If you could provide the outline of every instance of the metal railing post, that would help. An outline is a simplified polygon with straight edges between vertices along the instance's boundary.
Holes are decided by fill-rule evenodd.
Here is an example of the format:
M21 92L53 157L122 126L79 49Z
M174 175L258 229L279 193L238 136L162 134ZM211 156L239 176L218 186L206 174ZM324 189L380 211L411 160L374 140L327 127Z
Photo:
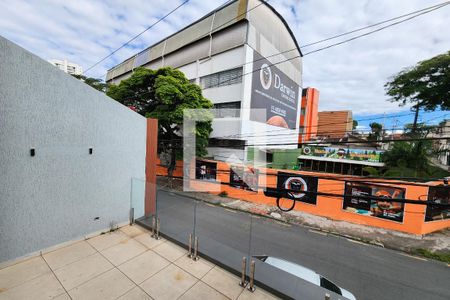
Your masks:
M251 260L250 269L250 273L249 284L247 288L250 292L254 292L255 290L254 284L255 266L255 261L253 260Z
M134 208L131 208L130 211L130 225L131 225L135 223L134 214Z
M243 257L242 262L241 278L241 282L240 280L239 284L241 287L245 287L246 285L246 264L247 258L245 257Z
M193 260L196 261L199 259L198 254L199 241L198 237L195 237L195 241L194 250Z
M189 238L188 249L188 257L191 258L192 256L192 234L189 234Z
M152 226L151 233L151 237L155 238L156 230L156 220L155 216L152 216Z
M156 218L156 235L155 239L159 240L160 238L159 234L160 230L160 220L159 218L160 217Z

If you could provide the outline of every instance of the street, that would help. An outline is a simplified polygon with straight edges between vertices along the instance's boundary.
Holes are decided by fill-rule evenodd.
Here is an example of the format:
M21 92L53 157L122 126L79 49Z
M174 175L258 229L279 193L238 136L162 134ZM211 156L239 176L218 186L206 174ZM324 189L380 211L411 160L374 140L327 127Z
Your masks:
M200 252L202 251L202 240L213 239L219 243L251 255L269 255L279 257L297 263L313 270L353 293L357 299L428 299L445 300L450 299L450 267L443 263L412 257L400 252L355 242L340 237L332 236L303 227L290 225L259 217L252 217L248 214L200 202L196 204L194 199L159 190L158 195L158 213L161 220L161 232L185 242L194 225L194 212L196 234L199 238Z

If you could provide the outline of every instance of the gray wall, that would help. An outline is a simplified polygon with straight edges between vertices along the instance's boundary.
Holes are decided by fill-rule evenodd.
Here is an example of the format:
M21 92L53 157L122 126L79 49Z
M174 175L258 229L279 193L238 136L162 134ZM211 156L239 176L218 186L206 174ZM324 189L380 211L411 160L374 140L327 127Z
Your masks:
M109 227L110 222L120 223L129 220L131 177L144 178L145 165L146 119L104 95L0 36L0 263L64 242L82 237L90 233ZM36 150L36 157L30 157L30 150L33 146ZM93 156L88 153L89 147L93 147Z

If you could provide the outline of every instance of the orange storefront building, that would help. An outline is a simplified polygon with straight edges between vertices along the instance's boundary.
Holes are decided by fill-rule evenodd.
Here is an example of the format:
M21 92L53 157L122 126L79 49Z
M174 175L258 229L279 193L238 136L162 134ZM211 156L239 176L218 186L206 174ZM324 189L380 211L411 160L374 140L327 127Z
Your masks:
M288 182L290 187L294 189L296 182L301 183L308 186L309 191L317 194L296 200L293 209L304 212L333 219L409 233L418 235L422 235L450 227L450 214L449 210L422 204L415 204L414 201L437 200L444 192L447 198L450 188L441 186L442 182L416 183L396 180L376 179L369 179L362 177L286 170L268 169L261 169L255 170L247 168L241 173L233 171L240 166L231 166L224 162L208 160L198 160L196 169L197 173L190 183L191 188L217 194L226 190L229 197L257 203L276 206L276 199L265 194L264 187L282 190ZM365 195L381 198L376 201L351 197L351 195ZM239 177L246 177L257 182L256 186L243 184ZM178 162L174 176L182 177L182 162ZM383 197L394 199L404 199L412 203L403 203L388 201L383 201ZM158 165L157 170L158 175L166 176L166 168ZM280 205L290 205L293 201L285 198ZM201 174L197 170L203 170Z

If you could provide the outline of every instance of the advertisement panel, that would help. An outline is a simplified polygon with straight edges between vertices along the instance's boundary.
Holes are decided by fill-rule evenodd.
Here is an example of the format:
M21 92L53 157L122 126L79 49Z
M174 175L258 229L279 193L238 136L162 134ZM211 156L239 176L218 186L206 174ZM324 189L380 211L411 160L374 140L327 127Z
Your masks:
M302 149L302 155L308 156L321 157L333 158L338 159L347 159L359 161L374 162L381 162L381 158L383 151L377 150L357 149L343 148L331 147L309 146L303 146Z
M277 190L295 190L293 191L287 191L288 199L292 199L311 204L317 204L317 195L315 194L303 193L306 192L317 192L318 184L318 178L299 174L292 173L278 172L277 177Z
M343 209L349 212L391 220L399 222L403 222L404 208L404 203L385 201L389 199L405 199L405 189L401 188L397 188L378 185L346 182ZM380 197L380 200L373 200L361 198L357 196L363 196Z
M441 204L450 204L450 186L433 186L429 188L428 197L428 201L432 201ZM450 219L450 208L446 207L431 205L427 205L425 217L425 222L432 221Z
M299 85L282 72L275 66L266 59L261 56L258 52L254 51L254 57L252 81L251 104L250 109L266 109L266 116L253 112L250 113L250 120L269 124L275 126L293 129L296 129L296 121L298 116L297 109L299 101Z
M196 162L196 171L195 176L196 174L196 179L203 180L212 181L216 181L217 169L217 163L213 162L210 162L198 160Z
M257 192L258 188L259 170L242 166L232 166L230 169L230 185L236 188Z

